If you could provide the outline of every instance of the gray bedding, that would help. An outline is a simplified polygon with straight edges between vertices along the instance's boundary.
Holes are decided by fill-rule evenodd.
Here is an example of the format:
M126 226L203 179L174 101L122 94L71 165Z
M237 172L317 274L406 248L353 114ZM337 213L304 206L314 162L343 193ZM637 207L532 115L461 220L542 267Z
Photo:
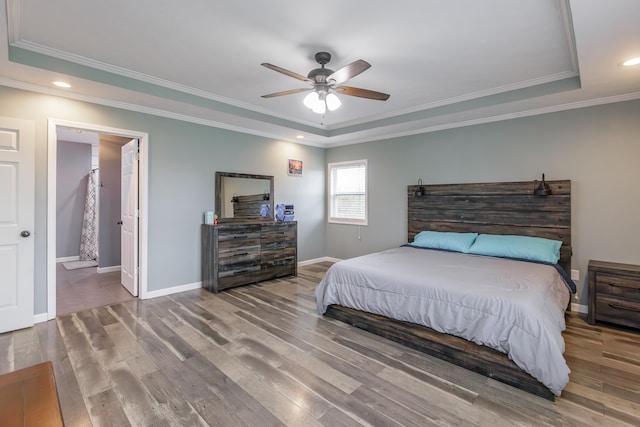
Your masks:
M427 326L437 331L454 335L485 345L505 353L519 366L559 396L568 381L570 371L563 357L565 347L561 333L565 328L564 313L570 297L563 279L553 266L493 257L414 248L406 246L338 262L329 269L315 291L318 312L323 315L328 305L335 304Z

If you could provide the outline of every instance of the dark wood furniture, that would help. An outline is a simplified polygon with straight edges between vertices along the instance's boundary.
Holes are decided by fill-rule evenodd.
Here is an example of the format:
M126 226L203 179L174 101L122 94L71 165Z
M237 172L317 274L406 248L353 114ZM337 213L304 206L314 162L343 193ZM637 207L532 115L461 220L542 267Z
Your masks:
M597 320L629 327L640 328L640 266L636 265L590 260L588 266L588 323L595 324Z
M410 185L407 190L408 204L408 241L412 242L414 235L423 230L522 235L547 238L562 241L560 264L566 269L570 269L571 251L571 180L547 181L552 190L552 195L543 197L533 196L534 182L481 183L434 185ZM439 333L426 327L332 304L325 314L361 328L526 391L553 401L556 397L548 388L520 368L504 354L458 337ZM424 186L424 195L416 191Z
M52 363L48 361L36 365L5 374L0 375L0 424L4 426L31 426L56 427L64 425L60 408L53 370Z
M213 225L202 225L202 276L203 288L215 293L225 289L243 285L290 275L297 275L297 221L289 222L232 222Z
M250 174L218 171L215 175L215 212L219 222L228 222L254 220L260 220L265 221L274 219L274 177L269 175ZM266 217L261 211L261 206L267 204L269 209Z
M551 188L552 195L543 197L533 196L534 182L473 183L461 184L425 185L425 196L414 196L417 185L408 185L408 241L411 242L416 234L423 230L461 232L471 232L491 234L510 234L545 238L562 241L559 263L566 271L570 271L571 253L571 181L567 180L547 181Z

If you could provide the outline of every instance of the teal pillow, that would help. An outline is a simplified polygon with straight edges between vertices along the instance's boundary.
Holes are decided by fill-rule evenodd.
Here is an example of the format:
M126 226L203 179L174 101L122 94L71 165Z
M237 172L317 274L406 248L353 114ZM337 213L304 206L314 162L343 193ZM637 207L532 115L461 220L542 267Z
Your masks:
M559 251L562 244L561 241L533 237L512 235L496 235L480 234L470 248L469 253L483 255L502 257L514 258L552 263L557 263L560 257Z
M415 236L412 245L425 248L434 249L440 249L459 252L467 253L478 235L477 233L462 233L448 232L422 231Z

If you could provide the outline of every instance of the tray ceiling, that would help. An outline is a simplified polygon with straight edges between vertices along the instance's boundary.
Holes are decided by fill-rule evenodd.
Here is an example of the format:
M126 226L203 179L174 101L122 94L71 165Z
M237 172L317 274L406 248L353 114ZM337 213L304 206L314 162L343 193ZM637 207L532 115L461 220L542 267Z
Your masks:
M330 146L380 139L640 97L640 67L624 68L619 64L630 56L640 56L640 28L635 21L640 14L640 1L495 0L450 2L417 0L398 3L374 0L324 1L321 8L311 8L301 1L256 2L249 8L244 2L178 2L163 0L128 2L9 0L0 7L7 16L0 55L0 84L96 102L284 140L300 142L295 136L304 135L303 143ZM392 94L387 102L338 95L344 105L338 110L319 115L302 106L303 93L264 100L261 94L306 87L306 83L259 66L265 61L304 75L317 66L313 58L317 51L329 51L333 56L329 68L335 69L362 58L373 67L344 84ZM65 90L51 88L52 80L67 80L73 87Z

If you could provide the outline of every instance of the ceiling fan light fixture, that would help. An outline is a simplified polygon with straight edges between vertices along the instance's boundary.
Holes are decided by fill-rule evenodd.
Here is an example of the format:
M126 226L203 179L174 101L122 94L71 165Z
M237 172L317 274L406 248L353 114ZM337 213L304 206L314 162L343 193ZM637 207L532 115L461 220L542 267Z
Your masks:
M315 113L320 114L324 114L326 111L327 107L326 103L324 99L319 99L316 103L312 110Z
M622 64L623 66L628 67L638 65L640 64L640 57L634 57L636 58L632 58L626 61Z
M326 101L327 107L330 111L334 111L338 109L341 105L341 102L339 98L333 93L329 93L326 97Z
M341 106L341 102L337 96L333 93L327 93L326 91L322 91L314 90L305 97L303 101L304 105L315 113L320 114L325 114L327 110L331 111L335 111Z
M319 101L319 96L317 92L316 91L312 91L304 98L303 102L306 107L312 110Z
M334 111L341 107L341 101L335 92L337 91L343 95L382 101L386 101L391 95L366 89L346 86L341 86L344 82L360 74L370 68L371 64L363 60L357 60L335 71L324 66L331 61L331 54L327 52L318 52L315 56L316 62L321 66L312 70L305 76L269 63L260 64L269 69L312 85L310 89L301 88L283 91L262 95L262 98L270 98L312 91L304 97L303 104L317 114L325 114L327 110Z

